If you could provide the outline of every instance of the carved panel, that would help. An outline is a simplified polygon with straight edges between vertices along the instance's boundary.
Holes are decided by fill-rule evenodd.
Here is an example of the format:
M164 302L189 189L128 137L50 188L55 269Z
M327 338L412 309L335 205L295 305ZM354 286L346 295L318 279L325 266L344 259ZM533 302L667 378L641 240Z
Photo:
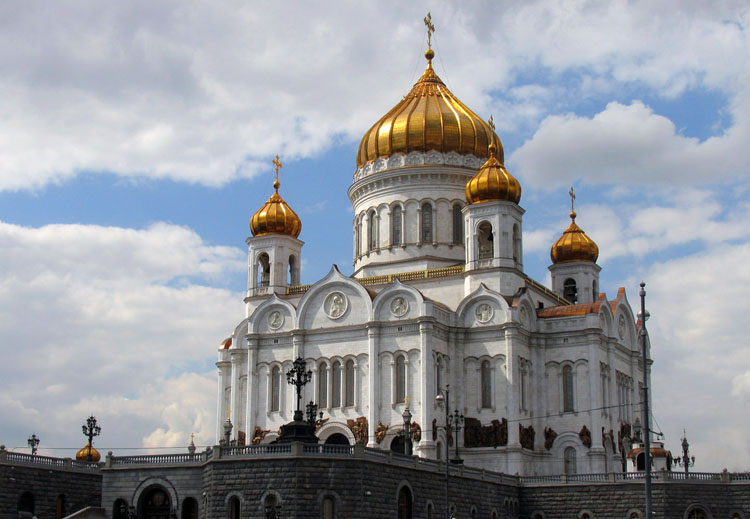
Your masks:
M533 450L534 446L535 432L532 425L525 427L521 424L519 424L519 438L521 446L526 449Z
M507 445L508 435L508 424L506 418L502 418L502 422L495 419L488 425L482 426L480 421L476 418L466 417L465 421L464 442L466 447L494 447Z
M360 415L356 420L352 419L347 419L347 425L352 432L355 438L355 443L362 445L366 445L368 440L369 431L369 427L368 422L366 417Z
M585 447L590 448L592 443L591 433L584 424L579 432L579 437L582 443Z
M544 442L545 449L549 451L552 447L557 436L557 433L551 428L545 428L544 432L545 444Z
M376 429L375 434L376 441L379 445L382 442L386 434L388 429L390 426L389 425L385 425L380 421L378 421L378 425Z

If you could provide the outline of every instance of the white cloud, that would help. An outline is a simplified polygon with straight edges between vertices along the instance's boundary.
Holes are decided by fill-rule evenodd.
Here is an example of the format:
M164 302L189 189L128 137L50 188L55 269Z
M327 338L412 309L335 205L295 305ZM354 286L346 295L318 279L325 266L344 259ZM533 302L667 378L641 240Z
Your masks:
M732 396L740 398L745 398L750 397L750 370L746 370L745 372L737 375L732 379Z
M185 445L190 433L197 433L197 442L214 442L215 370L209 370L219 342L230 332L242 310L241 295L205 284L220 285L223 278L245 269L242 250L205 244L197 234L186 228L160 223L143 230L81 225L50 225L33 229L0 222L0 331L3 361L0 372L4 387L0 408L4 417L0 435L13 445L22 445L26 434L36 431L45 440L42 446L81 447L80 424L92 412L102 421L103 432L99 444L106 448L124 446Z

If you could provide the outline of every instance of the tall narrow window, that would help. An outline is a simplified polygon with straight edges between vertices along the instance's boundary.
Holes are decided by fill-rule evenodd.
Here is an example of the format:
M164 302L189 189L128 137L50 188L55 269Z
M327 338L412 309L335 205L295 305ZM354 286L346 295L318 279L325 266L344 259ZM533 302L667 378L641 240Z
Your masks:
M341 407L341 363L337 361L332 365L332 382L333 386L332 391L332 407Z
M567 365L564 366L562 371L563 385L563 412L574 412L574 379L572 366Z
M520 232L518 224L513 225L513 258L516 263L520 263L521 259L521 241Z
M570 302L574 304L577 303L578 295L576 281L571 278L565 279L563 291L564 289L563 297Z
M271 376L271 411L280 411L280 370L278 366L277 366L272 369Z
M406 366L405 359L403 355L398 355L396 362L396 403L401 403L405 402L406 392Z
M298 276L297 263L295 255L290 255L289 260L288 285L299 285Z
M453 244L463 244L463 220L461 210L461 206L457 204L453 206Z
M438 356L437 361L435 367L436 375L435 379L436 383L436 395L439 394L442 387L442 374L443 364L442 357Z
M564 452L564 473L567 475L576 474L576 451L574 447L567 447Z
M485 221L480 224L477 231L478 259L482 260L486 259L490 259L494 257L494 238L491 224Z
M432 206L427 203L422 206L421 211L421 242L426 243L430 243L433 241L432 222Z
M361 244L362 227L361 218L357 217L355 224L355 257L359 257L362 251Z
M327 407L327 398L328 376L328 371L326 363L321 363L318 370L318 404L320 408Z
M345 399L345 406L354 406L354 382L355 372L354 363L351 359L345 363L345 382L346 386Z
M325 497L322 504L321 515L321 519L334 519L335 515L335 503L333 497Z
M269 256L265 253L263 253L258 256L256 269L257 269L257 280L256 287L265 287L269 286L270 280L270 265Z
M400 489L398 496L398 519L412 519L412 496L411 492L408 487L405 486Z
M394 206L392 213L392 227L393 245L402 245L402 236L401 232L402 224L402 210L400 206Z
M482 390L481 395L481 402L482 408L492 408L492 390L491 371L490 362L485 360L481 365L481 386Z
M236 496L232 496L229 500L229 510L228 519L240 519L241 515L241 506L239 498Z
M371 211L368 216L368 233L369 245L368 247L371 252L377 249L377 236L376 215L375 211Z
M65 509L66 508L65 503L66 499L64 494L60 494L57 498L56 503L56 513L55 515L56 519L61 519L66 516Z
M599 294L598 293L598 288L597 281L593 279L592 286L592 292L593 302L596 302L598 298Z
M523 411L528 410L528 405L527 376L528 378L527 368L522 361L520 368L520 382L519 386L520 392L520 406Z

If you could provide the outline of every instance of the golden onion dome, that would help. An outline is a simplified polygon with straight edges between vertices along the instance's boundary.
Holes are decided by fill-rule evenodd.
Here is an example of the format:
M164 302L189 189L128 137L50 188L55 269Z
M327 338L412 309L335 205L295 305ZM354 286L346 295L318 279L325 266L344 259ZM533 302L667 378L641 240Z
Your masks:
M101 458L100 454L90 443L86 443L88 444L78 451L76 455L76 460L81 461L89 461L89 453L91 456L91 461L95 462L99 462Z
M250 224L251 233L255 236L262 236L272 234L284 234L297 238L301 231L301 221L297 214L291 209L278 193L280 183L277 178L273 184L275 192L268 200L252 217Z
M365 133L361 141L357 157L358 169L369 162L397 154L407 154L414 151L426 152L434 150L444 153L453 152L463 155L471 154L479 158L486 158L489 144L493 143L497 146L499 161L503 162L503 148L499 138L491 127L453 95L434 71L431 62L435 52L429 49L424 53L429 63L424 73L405 97Z
M574 210L570 212L571 223L551 248L550 256L553 264L580 261L597 262L599 251L597 244L585 234L585 233L575 222L576 214Z
M467 202L471 204L493 201L509 201L517 204L521 197L521 186L518 180L507 171L497 156L496 146L492 142L489 146L489 157L479 170L467 183L465 187L465 194Z

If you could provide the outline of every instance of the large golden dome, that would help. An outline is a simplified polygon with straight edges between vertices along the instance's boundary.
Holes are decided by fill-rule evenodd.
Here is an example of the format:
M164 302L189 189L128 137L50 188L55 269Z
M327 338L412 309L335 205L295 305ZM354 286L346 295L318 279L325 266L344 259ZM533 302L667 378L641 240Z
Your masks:
M285 234L297 238L301 231L301 221L297 214L291 209L278 193L280 183L277 178L273 184L275 192L268 200L252 217L250 224L251 233L255 236L262 236L272 234Z
M570 216L572 221L569 226L551 248L550 256L553 264L580 261L597 262L599 250L596 243L586 235L584 231L575 223L576 214L575 211L571 211Z
M76 460L81 461L89 461L89 453L91 456L91 462L99 462L101 458L100 454L90 443L86 443L88 444L78 451L76 455Z
M521 197L521 186L517 179L510 174L496 156L497 152L493 142L489 147L489 157L482 167L467 183L465 189L466 201L471 204L493 201L509 201L517 204Z
M499 161L503 163L503 149L500 140L491 127L453 95L434 71L431 62L435 52L428 50L425 54L428 61L427 69L410 91L400 102L368 130L362 138L357 156L357 168L381 157L385 158L397 154L407 154L414 151L426 152L434 150L444 153L455 152L462 155L471 154L479 158L487 158L488 144L493 143L497 146Z

